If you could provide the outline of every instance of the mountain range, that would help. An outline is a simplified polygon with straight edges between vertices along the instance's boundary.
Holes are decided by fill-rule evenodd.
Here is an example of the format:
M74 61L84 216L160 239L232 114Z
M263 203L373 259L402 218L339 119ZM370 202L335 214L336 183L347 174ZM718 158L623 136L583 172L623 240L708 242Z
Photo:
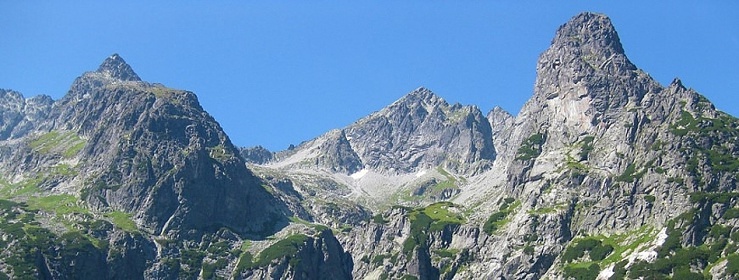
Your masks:
M351 124L275 153L262 147L240 148L233 145L216 120L201 107L194 93L143 81L118 54L111 55L94 71L82 74L59 101L46 96L27 98L13 90L0 90L0 241L7 249L0 253L0 279L562 279L734 279L739 277L739 190L739 119L717 110L706 98L677 80L662 86L628 59L611 20L603 14L581 13L559 27L549 48L538 58L533 95L516 116L497 107L486 114L474 105L451 104L427 88L419 87L388 106Z

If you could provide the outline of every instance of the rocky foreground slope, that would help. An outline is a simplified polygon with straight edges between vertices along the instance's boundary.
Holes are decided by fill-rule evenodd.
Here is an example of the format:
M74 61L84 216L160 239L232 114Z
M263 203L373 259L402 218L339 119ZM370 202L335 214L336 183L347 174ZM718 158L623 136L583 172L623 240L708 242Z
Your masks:
M385 108L352 124L276 154L263 148L237 149L192 93L145 82L117 54L106 59L97 71L82 74L60 101L44 96L25 99L20 93L0 89L0 241L7 249L0 254L0 278L27 279L215 279L622 279L626 278L731 279L739 276L739 216L737 184L739 177L739 120L715 109L708 100L676 79L668 86L661 85L630 62L609 19L603 15L583 12L558 29L550 47L539 57L534 94L516 117L497 107L486 115L476 107L448 103L428 89L418 88Z

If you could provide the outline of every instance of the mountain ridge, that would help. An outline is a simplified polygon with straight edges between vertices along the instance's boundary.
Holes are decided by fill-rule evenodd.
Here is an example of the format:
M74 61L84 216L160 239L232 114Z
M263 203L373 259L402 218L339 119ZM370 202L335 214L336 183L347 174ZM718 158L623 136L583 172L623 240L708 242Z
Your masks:
M0 255L0 275L10 278L189 279L235 278L240 279L390 279L523 279L724 278L739 277L739 206L739 119L718 111L707 99L677 79L664 87L630 62L609 18L601 14L581 13L557 29L550 47L540 54L532 96L516 117L496 106L486 115L473 105L451 104L423 86L370 115L284 151L273 153L263 148L237 149L213 117L201 107L194 93L143 81L117 53L105 59L97 71L85 73L75 80L66 96L56 101L46 97L25 99L20 93L0 89L0 232L8 249Z

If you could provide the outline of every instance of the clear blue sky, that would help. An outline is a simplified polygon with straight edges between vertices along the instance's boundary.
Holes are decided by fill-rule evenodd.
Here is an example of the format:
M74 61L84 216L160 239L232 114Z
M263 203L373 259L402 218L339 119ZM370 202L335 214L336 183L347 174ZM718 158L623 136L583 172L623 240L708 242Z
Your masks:
M720 109L735 116L739 116L739 1L706 4L696 1L672 1L662 4L622 1L612 4L589 1L487 1L483 2L433 1L216 1L171 1L151 4L146 1L72 1L1 1L0 8L3 16L0 22L0 88L20 90L26 97L45 93L57 99L65 94L74 78L86 71L94 70L110 54L119 53L144 80L195 92L204 108L218 120L237 146L262 145L272 150L280 150L352 122L387 105L419 86L426 86L451 103L476 104L486 113L497 104L515 115L532 93L537 57L549 44L557 28L573 16L582 11L602 12L610 16L618 31L627 54L634 63L665 85L675 77L706 96Z

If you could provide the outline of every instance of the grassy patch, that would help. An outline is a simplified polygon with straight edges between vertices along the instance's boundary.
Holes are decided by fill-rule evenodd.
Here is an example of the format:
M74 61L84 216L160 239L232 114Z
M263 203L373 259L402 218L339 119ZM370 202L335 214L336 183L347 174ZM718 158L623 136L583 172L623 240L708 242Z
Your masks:
M237 275L238 275L250 268L254 267L253 258L252 254L250 252L246 251L240 255L236 266L235 273ZM233 277L236 278L241 278L239 277Z
M62 215L74 213L85 214L89 214L90 212L82 206L78 198L68 194L61 194L59 195L54 195L38 197L32 197L28 199L28 204L31 209L40 210L47 212L55 213L58 215Z
M129 232L137 232L138 229L135 223L132 219L132 215L128 213L120 211L114 211L105 214L105 218L106 217L110 218L112 223L122 230Z
M601 235L579 238L572 241L562 254L562 261L565 263L564 270L569 272L568 277L580 279L596 279L594 278L586 278L592 276L588 270L593 265L598 265L598 267L606 267L611 264L619 262L625 257L639 248L643 245L654 240L654 230L650 227L644 226L638 229L620 234L615 234L607 236ZM621 268L614 270L620 273L626 273L622 263Z
M460 250L456 249L438 249L440 250L435 250L434 253L440 257L445 258L454 258L459 254Z
M221 145L218 145L214 147L208 147L207 149L211 158L217 161L222 162L230 159L234 157L234 156L231 152L227 150L225 146Z
M577 161L569 155L566 155L566 160L565 158L566 166L566 167L571 171L573 175L577 175L586 174L589 170L588 166L578 161Z
M416 246L427 246L428 236L428 232L441 231L448 225L459 225L465 222L464 217L456 211L450 211L457 206L450 202L438 202L425 207L412 210L408 215L411 225L411 232L409 237L404 242L402 252L409 255Z
M388 223L389 221L384 219L383 215L381 214L377 214L373 216L372 217L372 221L377 224L383 224L383 225Z
M646 172L646 169L639 171L636 170L636 167L634 163L630 163L621 175L617 176L614 180L622 182L632 183L636 180L641 179Z
M571 264L564 267L564 275L567 279L586 280L592 280L596 279L600 271L600 266L595 263L591 263L586 266L578 265L573 265Z
M555 213L558 211L565 209L568 205L563 203L562 204L558 204L552 207L542 207L534 209L530 209L528 212L529 214L538 215L548 214Z
M291 222L305 225L313 228L318 231L323 231L329 229L327 226L319 224L313 223L303 220L296 216L292 216L288 218Z
M65 131L52 131L38 137L29 143L28 146L34 151L43 154L58 154L66 158L71 158L78 154L85 146L86 142L73 132Z
M263 267L269 265L274 260L286 257L291 258L290 263L295 264L301 260L297 259L294 259L294 256L310 237L302 234L294 234L282 240L280 240L268 247L259 253L257 258L253 262L251 267Z
M483 225L483 231L490 235L491 235L500 228L504 226L510 220L506 217L511 213L520 206L520 201L517 201L512 198L506 198L500 208L500 211L491 214Z

